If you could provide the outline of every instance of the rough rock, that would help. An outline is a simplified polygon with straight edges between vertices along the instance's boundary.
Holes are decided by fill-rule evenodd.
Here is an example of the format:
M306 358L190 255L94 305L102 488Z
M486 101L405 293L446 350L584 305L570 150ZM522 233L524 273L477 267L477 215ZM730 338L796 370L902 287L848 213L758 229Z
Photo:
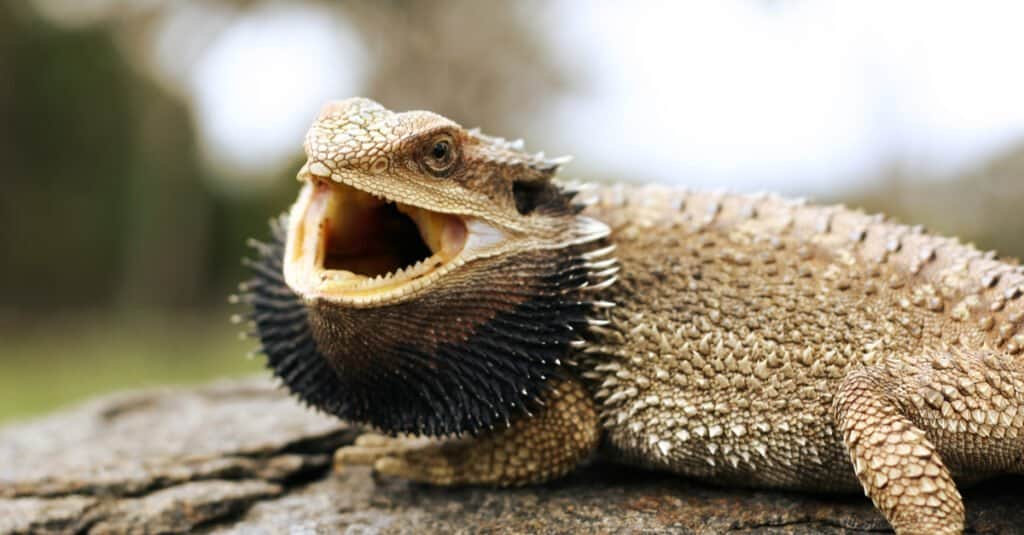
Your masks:
M289 487L322 476L329 467L331 450L354 439L354 431L337 421L300 406L266 380L217 384L197 389L162 389L109 396L43 419L0 429L0 532L183 532L213 521L241 513L254 502L279 496Z
M354 440L355 430L299 405L268 381L254 380L187 389L162 389L109 396L39 420L0 428L0 533L174 533L197 531L220 533L336 532L597 533L642 532L719 533L887 533L887 525L863 496L832 496L721 488L677 477L597 462L562 481L528 489L441 489L377 478L367 469L350 468L336 474L329 469L331 451ZM970 531L982 533L1018 533L1024 525L1021 478L1006 478L965 490Z

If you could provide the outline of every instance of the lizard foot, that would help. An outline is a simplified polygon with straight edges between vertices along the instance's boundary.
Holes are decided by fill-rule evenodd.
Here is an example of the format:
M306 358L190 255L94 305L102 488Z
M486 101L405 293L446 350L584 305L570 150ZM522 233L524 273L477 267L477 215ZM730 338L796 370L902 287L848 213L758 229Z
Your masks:
M391 437L371 433L359 436L353 445L337 449L334 458L334 470L339 473L347 466L371 466L378 474L406 479L413 481L443 486L461 483L457 475L458 458L465 446L459 442L440 442L433 439L419 438Z
M353 445L339 449L335 455L335 471L351 465L372 466L377 473L440 486L474 485L516 486L546 481L562 476L582 462L596 450L600 436L597 413L592 399L582 385L576 381L564 380L555 384L544 400L543 409L533 416L517 418L509 427L494 430L477 436L443 440L420 438L394 438L378 435L362 435Z

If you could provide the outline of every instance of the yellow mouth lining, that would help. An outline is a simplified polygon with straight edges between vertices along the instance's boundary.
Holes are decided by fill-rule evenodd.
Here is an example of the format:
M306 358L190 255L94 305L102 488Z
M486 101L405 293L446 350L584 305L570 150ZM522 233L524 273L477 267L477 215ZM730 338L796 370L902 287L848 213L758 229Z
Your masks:
M358 303L372 303L412 291L423 285L426 281L458 264L468 236L466 221L458 216L440 213L383 199L343 184L314 180L306 184L291 212L285 263L285 277L288 284L302 295Z

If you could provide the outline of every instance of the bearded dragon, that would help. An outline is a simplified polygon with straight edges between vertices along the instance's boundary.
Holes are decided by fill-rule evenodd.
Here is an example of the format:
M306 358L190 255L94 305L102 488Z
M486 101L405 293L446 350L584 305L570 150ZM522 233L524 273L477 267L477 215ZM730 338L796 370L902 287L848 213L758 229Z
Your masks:
M648 186L587 186L555 178L563 160L525 152L522 143L485 135L428 111L395 113L370 100L355 98L326 104L304 140L308 160L298 173L302 191L290 212L274 222L271 242L255 242L254 277L241 287L272 372L303 402L338 417L377 429L336 454L337 465L370 464L380 473L438 485L523 485L556 479L596 455L723 484L816 491L865 491L897 533L962 533L965 512L957 486L998 473L1021 473L1024 449L1023 276L1021 267L959 242L839 206L815 206L770 195L744 195Z

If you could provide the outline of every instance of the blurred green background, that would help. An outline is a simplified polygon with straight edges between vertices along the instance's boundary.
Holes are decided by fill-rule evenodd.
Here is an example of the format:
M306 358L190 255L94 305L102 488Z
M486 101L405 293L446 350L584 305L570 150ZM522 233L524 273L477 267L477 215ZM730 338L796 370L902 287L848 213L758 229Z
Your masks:
M932 8L923 3L880 31L896 37L882 47L868 31L876 14L858 10L856 18L796 2L726 2L712 9L653 2L633 10L602 2L259 2L253 1L5 0L0 9L0 421L36 414L108 390L258 373L263 359L244 357L254 344L239 341L225 298L242 278L245 237L264 236L267 218L287 208L295 195L303 132L322 100L358 95L373 97L393 109L428 108L500 136L525 137L532 148L577 155L567 174L594 180L655 181L743 190L774 189L881 211L1013 256L1024 256L1024 117L1018 97L1024 86L1012 59L1021 46L986 25L1011 17L994 10L972 30L988 39L975 57L938 61L929 55L946 33L941 24L969 24L958 11L948 12L936 28L913 25ZM915 44L901 61L932 67L906 71L899 62L877 66L904 37ZM840 43L830 28L861 37ZM944 93L946 80L973 80ZM666 20L689 24L693 32L677 31ZM978 70L975 62L996 62L991 70Z

